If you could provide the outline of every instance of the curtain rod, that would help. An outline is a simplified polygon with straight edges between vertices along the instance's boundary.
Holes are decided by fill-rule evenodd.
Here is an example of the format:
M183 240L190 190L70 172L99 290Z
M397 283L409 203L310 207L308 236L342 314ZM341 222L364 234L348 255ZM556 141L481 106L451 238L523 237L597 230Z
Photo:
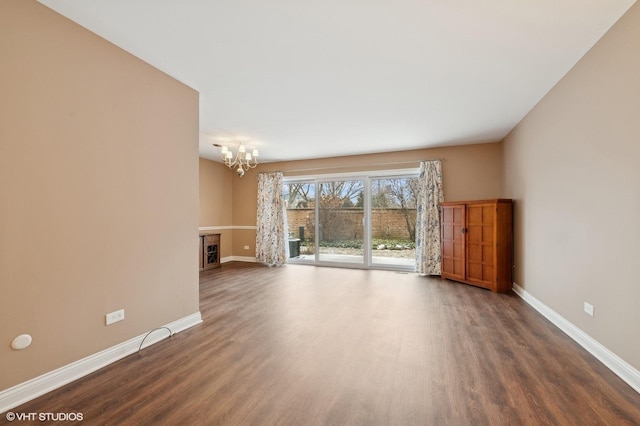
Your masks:
M435 158L437 159L422 160L418 160L395 162L391 162L368 164L358 165L356 166L352 165L334 166L330 166L310 168L299 169L283 170L284 173L301 172L313 171L324 170L339 169L359 167L388 166L386 165L419 164L420 162L437 161L444 161L444 158Z

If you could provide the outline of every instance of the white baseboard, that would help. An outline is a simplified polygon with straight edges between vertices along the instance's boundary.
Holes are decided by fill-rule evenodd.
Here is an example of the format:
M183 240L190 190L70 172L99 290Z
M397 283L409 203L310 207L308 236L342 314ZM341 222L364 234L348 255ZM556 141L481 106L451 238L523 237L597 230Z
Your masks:
M225 263L233 261L248 262L253 262L253 263L257 262L256 258L255 257L243 256L229 256L227 257L222 257L221 259L221 263Z
M0 392L0 413L22 404L89 374L97 370L136 352L144 340L145 348L170 336L167 330L156 330L145 339L146 333L84 358ZM174 334L198 324L202 322L201 313L197 312L166 325Z
M529 293L517 284L513 282L513 291L525 301L555 325L562 331L574 340L639 393L640 393L640 372L632 366L598 342L590 336Z

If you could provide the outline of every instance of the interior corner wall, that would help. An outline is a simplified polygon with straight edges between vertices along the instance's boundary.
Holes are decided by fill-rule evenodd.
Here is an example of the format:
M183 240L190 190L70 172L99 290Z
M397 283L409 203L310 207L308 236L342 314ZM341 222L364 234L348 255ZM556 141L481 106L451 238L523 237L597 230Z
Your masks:
M515 281L529 293L568 320L635 368L640 370L640 308L640 285L635 268L640 258L640 170L638 163L640 155L640 3L636 3L541 101L504 140L504 196L515 198ZM596 308L592 318L583 311L585 300Z
M233 186L233 223L237 227L256 225L257 201L257 181L256 174L262 172L281 171L288 177L303 175L355 172L418 167L420 160L442 159L444 196L447 201L499 198L502 190L502 144L498 142L490 143L441 147L363 155L335 157L307 160L265 163L260 164L257 168L249 171L241 178L234 174L232 178ZM255 248L256 234L255 229L234 229L233 246L233 255L255 257Z
M0 5L0 185L0 390L4 390L199 311L197 252L198 210L198 93L33 0L1 0ZM31 346L20 351L10 349L11 340L24 332L34 337ZM105 327L105 313L125 309L125 320Z
M212 232L217 232L221 234L220 255L223 259L232 255L233 238L232 219L232 201L233 197L232 186L232 181L233 171L221 163L201 158L199 160L199 190L200 212L199 226L202 228L213 228Z

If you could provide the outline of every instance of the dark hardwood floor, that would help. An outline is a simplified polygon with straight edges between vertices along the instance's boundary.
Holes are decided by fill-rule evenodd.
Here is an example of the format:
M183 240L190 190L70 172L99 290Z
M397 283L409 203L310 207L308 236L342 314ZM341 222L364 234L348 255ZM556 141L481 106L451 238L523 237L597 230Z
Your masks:
M514 294L498 294L462 284L394 272L325 268L297 265L274 269L247 263L230 263L201 275L200 289L203 324L187 330L75 382L12 410L16 412L81 412L86 424L132 425L413 425L607 425L640 424L640 395Z

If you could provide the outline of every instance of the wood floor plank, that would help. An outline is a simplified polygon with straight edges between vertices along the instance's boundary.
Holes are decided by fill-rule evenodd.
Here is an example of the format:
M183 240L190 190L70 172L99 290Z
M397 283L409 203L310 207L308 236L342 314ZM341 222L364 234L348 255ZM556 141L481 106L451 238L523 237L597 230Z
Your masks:
M12 410L16 412L82 412L86 424L138 425L143 424L188 425L510 425L635 425L640 424L640 395L515 295L494 293L462 284L394 272L325 268L301 265L272 268L246 263L229 263L200 275L200 301L203 323L100 370L88 376Z

